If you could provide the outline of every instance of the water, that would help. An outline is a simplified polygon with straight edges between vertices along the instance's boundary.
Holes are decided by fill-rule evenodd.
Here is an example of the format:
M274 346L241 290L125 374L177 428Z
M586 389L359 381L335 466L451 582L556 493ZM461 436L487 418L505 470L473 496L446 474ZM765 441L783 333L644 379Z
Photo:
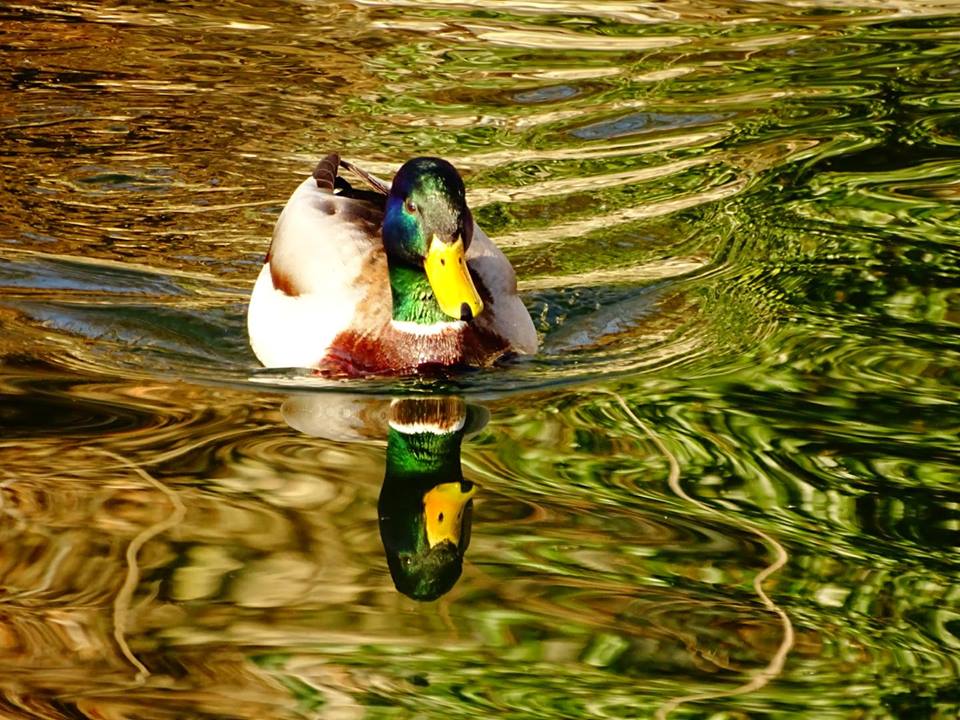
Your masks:
M960 363L960 11L952 0L596 2L183 2L6 4L0 11L0 301L3 431L0 435L0 715L12 718L611 718L682 717L955 718L960 711L960 495L957 490ZM462 169L477 219L511 257L544 344L538 357L439 381L338 382L258 368L245 342L244 305L282 203L320 155L331 149L383 176L417 153L444 155ZM379 527L404 437L389 428L401 405L439 403L467 422L436 460L475 486L462 574L439 600L418 603L395 589Z

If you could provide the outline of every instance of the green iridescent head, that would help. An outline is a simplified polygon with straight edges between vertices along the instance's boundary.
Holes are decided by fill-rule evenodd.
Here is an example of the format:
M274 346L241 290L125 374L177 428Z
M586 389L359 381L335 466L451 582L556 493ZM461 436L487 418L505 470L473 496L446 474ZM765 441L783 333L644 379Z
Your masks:
M394 319L428 324L444 320L470 320L482 312L483 304L467 268L466 256L473 234L473 217L466 203L464 182L452 164L439 158L419 157L406 162L394 177L386 203L382 235L389 266L394 305Z

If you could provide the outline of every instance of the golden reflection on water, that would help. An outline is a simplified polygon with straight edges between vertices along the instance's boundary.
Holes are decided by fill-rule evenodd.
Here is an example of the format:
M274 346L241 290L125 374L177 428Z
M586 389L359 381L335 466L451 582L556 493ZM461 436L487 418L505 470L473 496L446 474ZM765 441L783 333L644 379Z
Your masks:
M131 426L112 433L97 432L110 415L96 415L98 388L85 386L71 397L92 409L66 418L65 429L89 426L90 438L66 442L56 437L5 442L3 497L5 524L2 569L5 616L4 704L13 712L21 695L30 709L45 715L43 697L77 703L81 712L127 712L159 691L173 691L156 716L171 717L188 708L233 715L230 697L236 692L255 702L243 714L255 718L274 702L284 707L277 683L236 654L229 636L253 622L253 637L272 628L271 612L305 605L340 606L364 592L370 570L358 568L350 559L373 544L374 530L333 519L344 511L354 517L375 514L377 464L369 454L354 456L332 444L315 456L280 434L258 439L266 418L280 419L276 401L252 404L247 396L225 393L215 398L176 386L114 388L111 396L117 418L125 415L116 397L130 396ZM218 409L199 407L195 415L165 418L149 414L151 399L159 406L184 407L188 401L217 402ZM139 700L111 700L111 693L133 686L140 670ZM285 472L279 475L270 463L282 458ZM242 407L247 415L246 428L235 412Z

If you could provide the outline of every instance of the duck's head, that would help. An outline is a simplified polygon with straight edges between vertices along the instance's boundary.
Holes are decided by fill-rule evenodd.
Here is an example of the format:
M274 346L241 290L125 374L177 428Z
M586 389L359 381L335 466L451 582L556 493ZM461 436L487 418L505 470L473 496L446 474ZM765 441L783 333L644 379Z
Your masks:
M410 319L422 322L434 322L440 319L470 320L480 314L484 306L467 268L466 253L473 235L473 217L466 203L464 183L455 168L447 161L431 157L420 157L407 161L395 175L386 203L382 234L390 268L396 319Z

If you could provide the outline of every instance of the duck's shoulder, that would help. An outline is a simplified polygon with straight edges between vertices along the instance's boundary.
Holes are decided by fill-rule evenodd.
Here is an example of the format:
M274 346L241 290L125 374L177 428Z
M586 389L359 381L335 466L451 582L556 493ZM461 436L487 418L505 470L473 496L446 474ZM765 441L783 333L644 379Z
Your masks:
M345 330L359 325L358 315L377 316L381 324L389 319L391 301L386 257L380 236L383 200L377 192L355 191L337 176L337 155L330 155L322 161L312 175L302 181L289 198L276 223L269 252L253 290L248 309L248 330L252 347L263 364L272 367L315 366L321 363L333 339Z
M468 265L484 302L485 310L474 321L472 326L481 347L492 346L497 338L508 350L521 354L533 354L537 352L539 342L537 333L528 311L519 297L515 271L508 259L479 226L474 223L474 233L467 257Z

